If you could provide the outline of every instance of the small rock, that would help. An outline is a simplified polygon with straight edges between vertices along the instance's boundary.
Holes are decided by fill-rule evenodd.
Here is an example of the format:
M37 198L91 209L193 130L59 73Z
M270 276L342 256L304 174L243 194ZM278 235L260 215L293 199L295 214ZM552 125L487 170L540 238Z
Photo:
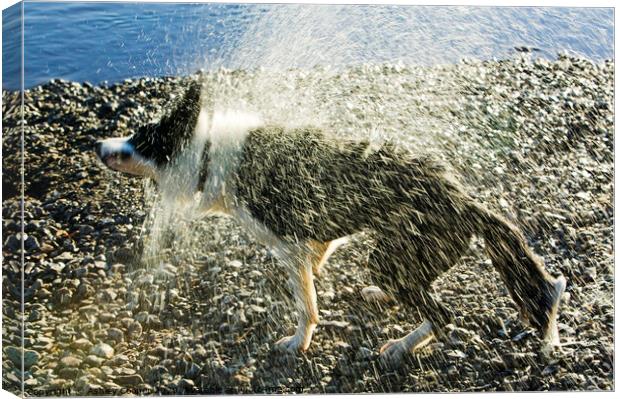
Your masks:
M115 290L111 289L106 289L101 291L101 296L105 303L106 302L113 302L117 297L118 296Z
M110 381L107 381L102 384L105 390L108 391L114 392L122 390L123 388L119 385L115 383Z
M201 367L194 363L193 364L192 362L190 367L185 374L185 377L189 379L194 379L196 378L200 375L201 371Z
M452 358L463 359L467 358L467 355L463 352L459 350L450 350L446 352L446 354L447 356Z
M84 363L88 365L98 367L102 365L105 361L106 360L102 358L94 355L89 355L84 359Z
M147 379L148 378L149 382L154 383L160 380L162 376L163 375L167 373L168 373L168 369L164 366L160 365L155 365L149 370Z
M111 328L107 330L107 335L110 340L116 342L114 343L119 343L124 341L124 335L123 331L117 328Z
M367 360L372 358L374 354L374 352L370 349L363 346L358 349L358 350L356 354L356 359L359 360Z
M139 322L133 321L127 324L126 330L128 339L139 338L142 334L143 330L142 326Z
M76 290L76 292L74 296L74 299L80 301L84 299L89 298L93 296L95 292L94 288L88 284L83 282L79 284Z
M134 375L120 375L116 377L115 377L114 381L118 384L122 386L129 387L134 387L144 382L142 377L141 376L137 374L132 374Z
M74 259L73 255L69 252L64 252L54 258L55 261L60 262L68 262Z
M584 276L584 280L587 282L592 282L596 281L597 275L597 269L594 267L589 267L585 269L583 274Z
M99 320L103 323L108 323L116 319L116 316L113 314L108 312L104 312L99 315Z
M154 356L161 359L170 357L171 353L171 351L161 345L158 345L158 346L152 349L148 352L149 355Z
M78 226L79 230L79 234L82 236L88 235L93 233L95 229L93 226L89 225L82 225Z
M84 338L79 338L71 343L71 348L84 351L88 351L91 349L93 345L88 339Z
M34 388L39 385L39 381L35 378L29 378L24 381L24 386L27 388Z
M132 375L136 374L136 371L133 369L126 367L121 367L116 370L118 375Z
M19 234L7 236L9 237L4 241L4 248L12 252L16 252L20 250L21 250L21 233L17 233Z
M63 357L60 361L60 364L65 367L78 367L82 364L82 360L76 357L72 356L65 356L67 357Z
M80 372L79 368L73 367L66 367L59 370L58 375L61 378L69 380L74 380L79 376Z
M10 346L4 349L7 356L13 363L16 367L21 368L22 364L22 352L21 348ZM39 361L40 357L39 353L33 350L23 350L24 369L28 369Z
M448 376L450 379L454 379L460 375L458 368L454 365L449 365L446 371Z
M73 383L70 381L65 380L67 379L56 378L58 379L52 379L48 384L49 388L54 390L65 389L69 388Z
M114 354L114 349L109 345L104 343L100 343L96 345L90 350L90 354L97 356L105 358L110 359L112 358Z
M181 379L178 384L179 389L183 391L193 391L195 387L195 384L193 380L187 379Z
M36 238L32 236L29 236L25 239L24 244L24 249L27 251L34 251L40 248L40 244Z

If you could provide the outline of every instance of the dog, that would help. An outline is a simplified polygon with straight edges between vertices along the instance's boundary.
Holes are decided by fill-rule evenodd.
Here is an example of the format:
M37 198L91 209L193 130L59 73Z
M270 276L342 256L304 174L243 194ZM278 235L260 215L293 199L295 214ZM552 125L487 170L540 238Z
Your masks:
M140 127L129 137L109 139L97 142L95 150L101 161L113 170L154 179L161 185L175 185L174 192L181 197L199 196L201 209L231 215L261 243L268 246L289 272L299 318L295 333L276 342L276 347L290 351L306 351L319 320L313 279L334 250L352 234L362 231L370 231L377 240L367 265L374 283L381 288L366 291L378 298L394 298L412 312L417 312L424 320L420 327L400 339L388 341L380 350L380 358L393 365L399 364L404 356L436 337L444 337L442 330L455 316L429 289L433 281L457 262L469 247L472 236L483 237L487 254L506 285L523 319L538 331L546 344L559 345L556 317L566 281L563 276L554 278L545 270L542 260L531 252L522 233L510 222L475 201L441 163L429 156L415 156L390 142L375 146L366 141L337 140L314 128L285 128L263 124L259 118L250 114L217 111L203 104L202 83L193 80L185 93L172 109L157 122Z

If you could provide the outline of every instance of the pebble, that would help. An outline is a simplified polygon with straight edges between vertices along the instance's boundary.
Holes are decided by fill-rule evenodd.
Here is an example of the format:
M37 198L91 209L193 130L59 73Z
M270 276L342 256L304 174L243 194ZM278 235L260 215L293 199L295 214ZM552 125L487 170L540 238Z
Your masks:
M66 368L61 368L58 373L58 377L68 380L75 380L80 374L80 369L73 367L64 367Z
M84 351L89 351L92 347L93 345L88 339L84 338L79 338L71 343L71 348L76 349Z
M40 358L41 357L39 353L33 350L26 350L22 351L21 348L10 346L3 348L8 358L16 367L21 368L22 366L22 352L23 352L23 365L25 369L28 369L34 365L37 364Z
M60 360L60 364L64 366L65 367L78 367L82 364L82 360L76 357L72 356L66 356Z
M143 379L140 375L136 374L131 374L133 375L120 375L115 377L115 382L120 385L122 386L129 387L135 387L143 383Z
M124 335L123 331L117 328L111 328L107 330L107 335L108 339L116 343L119 343L124 341Z
M101 357L94 355L89 355L84 359L84 363L89 365L91 366L95 366L97 367L102 365L105 361L105 359Z
M114 349L109 345L105 343L100 343L94 346L93 346L91 350L90 349L90 354L100 357L110 359L114 356Z

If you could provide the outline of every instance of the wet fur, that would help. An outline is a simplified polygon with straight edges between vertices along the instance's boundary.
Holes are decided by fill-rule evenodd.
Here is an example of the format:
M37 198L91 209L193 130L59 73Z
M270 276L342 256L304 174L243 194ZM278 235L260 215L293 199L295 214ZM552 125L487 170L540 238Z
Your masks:
M365 230L372 230L376 238L376 247L371 253L368 264L374 282L390 295L440 327L450 322L454 316L429 291L432 282L459 261L469 247L471 236L476 235L485 238L488 255L506 283L515 302L533 326L545 335L549 322L549 312L555 303L554 280L545 272L541 260L530 251L524 237L514 225L475 202L449 174L441 164L429 156L415 157L390 143L371 150L368 142L343 142L326 137L320 130L309 128L286 131L280 127L266 127L249 132L236 176L237 198L252 215L282 240L327 242Z

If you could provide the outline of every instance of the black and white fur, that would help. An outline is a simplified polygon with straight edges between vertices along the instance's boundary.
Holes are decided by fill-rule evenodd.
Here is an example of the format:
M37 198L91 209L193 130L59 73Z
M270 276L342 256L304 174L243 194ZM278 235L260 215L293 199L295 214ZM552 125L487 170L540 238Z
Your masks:
M199 191L202 209L230 214L260 242L270 248L288 269L300 318L294 335L280 339L276 346L292 351L307 350L319 319L313 279L332 252L350 235L363 230L374 233L376 243L367 265L374 281L382 289L365 291L376 298L393 297L425 320L420 327L403 338L389 342L381 348L382 359L398 364L404 355L427 342L452 320L453 314L430 291L431 282L458 261L468 248L472 234L484 238L488 255L505 282L523 318L539 331L546 342L559 344L556 320L558 307L566 282L563 277L553 278L545 271L541 260L531 252L521 232L511 223L475 202L447 172L443 166L430 157L416 157L388 143L376 148L368 143L336 140L313 128L287 129L263 125L257 115L214 111L202 105L200 84L194 81L173 110L157 123L143 127L130 137L109 139L97 143L96 153L108 167L123 172L153 178L161 184L176 184L179 197L192 197Z

